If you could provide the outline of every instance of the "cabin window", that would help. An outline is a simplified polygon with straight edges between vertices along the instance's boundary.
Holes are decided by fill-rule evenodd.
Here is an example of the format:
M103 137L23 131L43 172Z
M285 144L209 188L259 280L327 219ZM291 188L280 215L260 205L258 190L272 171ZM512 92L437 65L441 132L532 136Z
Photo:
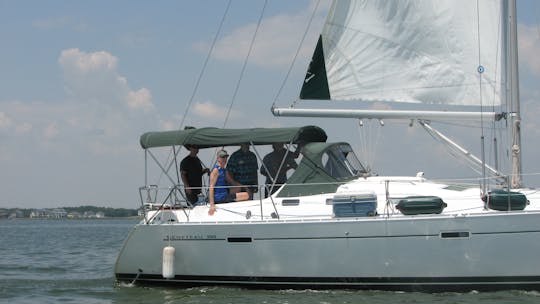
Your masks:
M348 144L339 145L333 146L326 151L323 155L322 159L322 163L326 172L333 177L337 179L342 179L352 177L367 172L360 162L357 158L352 149Z

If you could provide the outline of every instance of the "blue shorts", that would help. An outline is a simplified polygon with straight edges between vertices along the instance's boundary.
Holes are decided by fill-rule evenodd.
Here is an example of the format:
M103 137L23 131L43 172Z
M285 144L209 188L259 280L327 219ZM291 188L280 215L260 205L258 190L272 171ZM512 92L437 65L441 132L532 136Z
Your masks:
M225 197L224 198L220 200L216 200L215 203L216 204L232 202L236 200L236 194L234 193L227 193Z

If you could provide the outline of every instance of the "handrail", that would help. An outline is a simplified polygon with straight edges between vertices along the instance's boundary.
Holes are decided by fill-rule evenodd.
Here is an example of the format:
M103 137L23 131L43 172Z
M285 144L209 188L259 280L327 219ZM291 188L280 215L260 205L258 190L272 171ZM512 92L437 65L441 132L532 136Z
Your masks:
M145 224L150 224L156 217L160 210L177 209L182 209L187 220L190 221L190 209L203 204L207 205L208 201L199 200L197 203L191 203L187 201L182 184L177 184L167 188L150 185L139 187L139 194L144 215ZM391 209L392 205L395 201L408 195L408 192L401 193L401 191L390 191L392 185L398 183L421 183L426 182L443 183L450 187L477 188L478 184L464 182L471 179L457 179L455 180L443 179L426 180L423 176L418 176L414 177L397 176L389 177L374 177L370 182L364 179L358 180L364 183L373 183L374 185L382 185L383 192L379 196L380 202L385 204L386 208L384 213L387 217L395 212ZM228 188L249 187L257 189L259 196L258 198L252 197L250 206L256 207L257 201L258 200L260 211L259 221L264 221L268 220L270 216L274 219L282 220L282 214L283 210L278 207L281 202L281 198L278 199L274 196L264 197L264 189L268 189L272 184L260 184L258 185L226 186L219 186L219 188ZM343 182L334 182L330 183L309 183L313 185L332 184L343 184ZM206 194L207 185L202 187L195 187L202 189L202 193ZM464 197L460 195L453 197L445 197L453 200ZM264 215L273 208L272 215ZM245 214L246 218L251 218L251 212ZM158 211L150 216L149 210ZM284 185L294 186L299 184L288 183ZM477 196L477 194L472 193L470 199ZM494 183L492 189L498 189ZM161 192L165 188L168 192ZM347 183L354 183L354 181L350 181ZM334 193L327 193L331 196ZM473 179L477 181L478 177ZM269 207L271 202L272 208ZM160 199L160 192L162 196Z
M189 222L189 215L185 210L186 208L190 209L194 207L195 205L188 201L184 191L184 187L183 184L176 184L170 187L158 187L157 185L139 186L139 195L141 202L141 206L146 224L149 224L155 217L157 214L156 212L151 218L147 218L148 207L152 209L155 208L162 211L169 202L171 209L180 207L184 212ZM215 186L215 188L225 188L229 189L236 188L256 188L259 194L259 202L261 210L261 220L264 220L263 204L264 194L264 189L268 189L269 184L260 184L262 185L220 186ZM167 189L167 194L160 204L158 204L158 191ZM208 202L207 197L208 196L202 193L208 193L208 186L201 187L190 187L193 189L201 189L201 193L205 198L206 202ZM275 202L272 196L269 196L277 218L279 219L279 213ZM178 202L182 202L186 204L178 204ZM178 194L180 192L181 200ZM251 201L254 201L253 196ZM143 195L144 191L147 193ZM200 203L201 199L197 202ZM157 208L156 205L160 205Z
M170 189L168 194L161 204L158 210L164 210L165 202L166 204L167 200L170 200L173 195L172 194L178 189L177 185L173 185L175 186L168 188ZM146 224L148 224L156 217L158 213L157 212L153 214L151 218L146 221ZM174 205L173 203L170 208L172 209ZM175 197L176 199L176 195L175 193ZM186 215L187 217L187 214Z

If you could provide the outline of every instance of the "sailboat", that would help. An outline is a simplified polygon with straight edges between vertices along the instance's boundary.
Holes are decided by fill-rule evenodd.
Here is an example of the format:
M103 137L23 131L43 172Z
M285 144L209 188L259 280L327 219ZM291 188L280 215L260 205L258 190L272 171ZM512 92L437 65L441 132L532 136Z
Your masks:
M163 189L148 182L148 165L144 185L139 189L145 217L130 232L118 256L115 267L116 280L139 284L160 284L180 286L211 285L229 285L262 288L343 288L428 291L521 289L540 290L540 192L524 187L520 178L519 97L517 89L517 66L515 2L490 0L470 1L443 0L437 1L340 1L333 2L300 94L301 99L353 100L369 102L398 102L415 105L442 106L444 110L401 109L396 110L310 108L272 108L274 115L368 119L406 119L416 122L479 165L483 174L479 185L440 182L427 179L421 174L409 177L376 175L360 162L348 142L329 142L327 133L317 126L241 129L204 128L144 133L140 139L146 162L154 160L172 185ZM168 172L175 162L160 163L153 150L171 148L175 160L181 146L189 145L201 148L236 146L248 142L258 157L260 146L283 143L299 152L298 167L284 184L250 185L274 193L268 197L217 205L217 212L211 216L204 189L198 203L187 203L181 182ZM514 137L511 147L512 171L508 174L472 155L429 125L436 120L511 121ZM447 110L453 106L479 107L480 111ZM483 110L499 108L500 104L511 104L509 111L501 112Z

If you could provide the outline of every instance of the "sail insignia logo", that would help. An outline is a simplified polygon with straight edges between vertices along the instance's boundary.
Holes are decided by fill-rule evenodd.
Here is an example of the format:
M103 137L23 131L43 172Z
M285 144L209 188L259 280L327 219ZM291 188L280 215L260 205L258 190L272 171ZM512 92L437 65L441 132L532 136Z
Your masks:
M306 83L307 83L316 76L314 73L312 73L308 72L304 81Z

